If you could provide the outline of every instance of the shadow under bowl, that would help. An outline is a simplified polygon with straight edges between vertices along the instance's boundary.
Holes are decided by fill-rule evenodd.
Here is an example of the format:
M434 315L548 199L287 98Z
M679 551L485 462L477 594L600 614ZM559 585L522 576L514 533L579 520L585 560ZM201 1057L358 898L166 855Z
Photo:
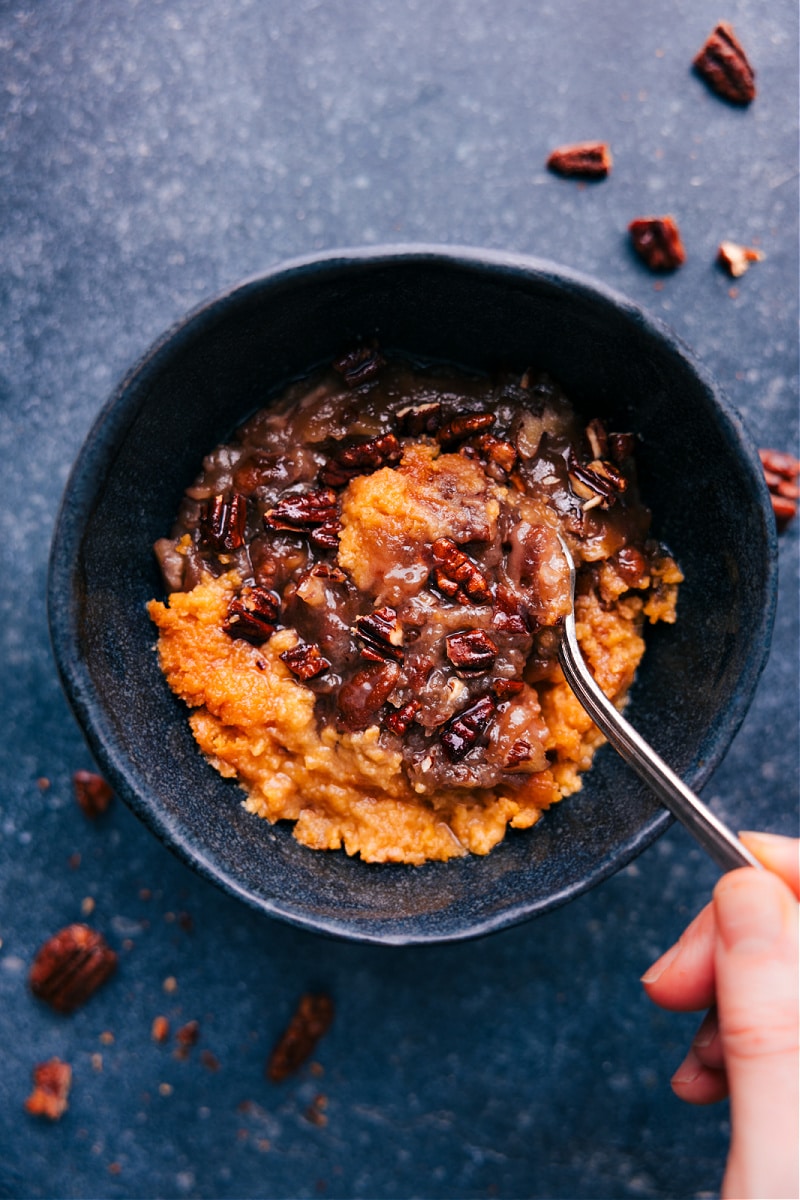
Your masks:
M607 288L547 262L483 251L434 247L392 247L336 253L283 265L204 304L159 340L125 378L91 430L71 473L54 533L48 590L51 636L62 683L98 763L115 789L163 842L201 873L257 909L302 927L355 940L397 944L456 940L490 932L552 909L588 889L629 862L667 828L672 818L608 746L601 748L580 792L552 808L533 830L510 834L490 855L416 866L366 864L341 852L313 852L295 842L287 822L274 826L245 813L237 784L222 779L203 758L192 739L185 706L171 694L159 668L145 602L164 593L151 545L171 529L181 498L206 453L292 381L362 337L377 336L384 349L481 370L536 367L556 377L579 410L640 435L639 474L656 535L669 546L684 571L677 625L647 631L648 647L625 714L689 785L699 790L722 758L747 710L769 647L776 591L776 545L772 510L755 448L709 375L671 331Z

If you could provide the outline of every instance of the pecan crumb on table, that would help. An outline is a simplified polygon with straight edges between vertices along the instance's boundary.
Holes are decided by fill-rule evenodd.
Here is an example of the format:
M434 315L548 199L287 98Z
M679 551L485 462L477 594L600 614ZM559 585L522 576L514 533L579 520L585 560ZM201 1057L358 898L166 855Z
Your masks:
M33 1090L26 1100L24 1107L28 1113L57 1121L67 1109L72 1079L72 1071L70 1065L56 1057L35 1066L33 1073Z
M643 262L653 271L673 271L685 263L686 255L677 224L671 215L636 218L629 225L629 232L634 249Z
M731 241L724 241L719 245L717 257L719 263L731 277L737 278L742 276L753 263L763 260L764 256L762 252L757 249L737 244Z
M748 105L756 97L755 73L730 23L722 22L716 26L692 63L696 71L716 94L733 103L741 105Z
M83 924L75 923L59 931L45 942L37 953L29 974L29 983L32 993L59 1012L70 1013L87 1001L90 997L116 970L117 956L100 933Z
M280 1082L296 1072L311 1056L318 1042L328 1030L333 1020L334 1008L332 1000L325 994L306 993L301 997L297 1007L287 1027L274 1047L267 1063L266 1075L273 1082Z
M73 775L73 783L76 800L84 815L91 819L103 815L108 809L113 797L113 790L104 778L98 774L87 770L76 770Z
M549 155L546 165L553 172L562 176L589 179L603 179L607 177L612 167L612 157L608 144L600 141L587 141L579 143L557 147Z

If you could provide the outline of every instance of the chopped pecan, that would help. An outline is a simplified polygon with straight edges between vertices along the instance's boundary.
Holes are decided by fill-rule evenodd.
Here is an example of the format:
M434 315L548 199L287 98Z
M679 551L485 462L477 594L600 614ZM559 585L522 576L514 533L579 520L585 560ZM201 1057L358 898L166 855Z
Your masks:
M725 241L720 244L717 257L720 264L727 272L731 276L735 278L741 277L748 269L752 263L763 260L764 256L761 251L729 241Z
M490 695L483 695L451 718L442 728L440 735L440 741L447 758L454 763L459 761L475 746L496 712L496 706Z
M604 423L598 418L593 418L585 428L586 437L591 449L592 457L596 459L602 459L608 456L609 450L609 439Z
M771 501L777 527L780 532L784 531L796 514L797 502L800 497L800 489L796 483L800 474L800 461L789 453L763 447L759 452L766 482L770 492Z
M57 932L38 951L29 974L29 985L33 993L59 1012L69 1013L87 1001L94 992L111 976L117 965L117 954L110 949L102 935L83 924L75 923Z
M259 644L268 639L275 631L280 615L280 601L276 594L261 586L243 587L241 592L230 601L223 627L224 631L232 638L241 638L253 644Z
M506 769L511 770L525 763L529 762L532 756L532 749L530 743L524 739L517 739L511 747L508 754L504 765Z
M552 171L565 177L578 177L590 179L604 179L609 173L613 162L608 143L595 141L559 146L550 153L546 165Z
M636 444L635 434L628 432L614 432L608 434L608 452L615 463L620 465L633 456Z
M635 218L629 225L629 231L635 251L650 269L656 271L673 271L685 262L686 255L678 227L672 216L656 217Z
M341 688L338 698L338 706L342 723L346 729L362 729L368 726L396 686L400 676L400 666L392 660L372 663L356 672L350 680Z
M306 532L338 522L337 497L333 490L327 488L284 496L275 507L265 512L263 520L266 528L299 532Z
M299 642L296 646L283 652L279 656L293 674L303 680L311 679L327 671L331 665L330 661L322 655L320 648L316 643L308 643Z
M472 629L448 635L445 640L446 656L457 672L471 676L483 673L491 667L499 652L497 645L483 629Z
M491 685L491 690L496 699L501 703L520 693L523 689L524 685L523 680L497 678Z
M491 602L491 594L488 581L476 564L449 538L440 538L433 544L432 549L435 564L431 572L436 586L447 598L462 604L485 604Z
M497 438L491 434L485 433L476 438L475 445L480 454L491 463L499 467L507 474L512 473L517 461L517 451L514 445L509 441Z
M311 530L310 535L310 539L313 544L323 550L330 549L335 549L338 547L341 524L337 517L337 519L325 523Z
M642 585L649 575L646 559L639 549L633 546L623 546L612 559L618 575L631 587Z
M385 717L383 723L388 730L400 737L404 736L422 705L419 700L411 700L397 709L390 710Z
M68 1097L72 1080L72 1071L70 1065L55 1056L49 1060L35 1066L33 1072L33 1090L25 1101L25 1110L32 1115L45 1117L51 1120L58 1120L68 1108Z
M492 620L493 629L504 634L525 636L531 632L528 618L523 608L521 600L511 589L501 584L497 585L495 597L495 605Z
M403 647L404 635L403 627L398 619L396 610L388 606L384 606L367 615L356 617L354 631L363 643L361 653L363 657L377 661L392 659L399 663L403 663L404 653Z
M613 464L605 460L596 459L587 465L580 464L572 454L568 464L568 475L573 492L585 501L583 506L584 512L596 506L607 509L613 506L619 495L627 489L627 480Z
M385 364L385 360L376 346L365 345L354 348L338 357L332 364L333 368L343 379L348 388L355 388L374 379Z
M217 495L208 500L202 509L199 526L202 538L210 547L219 552L230 552L244 545L247 513L246 498L239 493L235 493L228 497L223 494Z
M296 1010L289 1023L271 1052L266 1067L266 1074L270 1081L277 1083L283 1081L297 1071L311 1056L319 1041L329 1029L334 1017L333 1001L327 995L306 993L301 997Z
M320 471L319 476L321 482L332 487L345 486L356 475L369 474L385 466L396 463L400 458L402 451L400 443L395 434L390 432L365 441L352 443L340 448L335 457L327 462Z
M73 784L76 800L84 815L93 820L107 811L113 797L113 790L106 780L98 774L83 769L73 772Z
M394 414L394 419L400 433L404 436L417 437L427 434L434 434L440 422L442 407L440 400L407 405L397 410Z
M733 103L743 105L749 104L756 97L755 73L730 24L723 21L716 26L692 63L696 71L715 93Z
M471 413L455 417L444 425L436 434L437 439L443 447L453 446L469 437L485 431L495 423L495 414L487 413Z

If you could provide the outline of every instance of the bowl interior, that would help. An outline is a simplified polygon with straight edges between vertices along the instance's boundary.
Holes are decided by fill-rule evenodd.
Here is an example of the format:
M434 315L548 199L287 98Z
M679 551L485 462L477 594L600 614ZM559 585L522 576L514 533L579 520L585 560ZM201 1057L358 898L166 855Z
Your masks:
M723 755L745 712L768 648L774 602L775 548L771 511L754 448L702 369L673 337L618 296L544 264L471 253L417 250L353 254L297 264L244 284L205 306L167 335L128 376L90 433L66 490L53 544L49 592L52 640L66 691L99 762L118 791L168 844L201 871L260 909L304 926L358 939L400 942L453 939L482 933L554 907L618 869L665 829L671 819L608 746L600 751L580 793L553 808L532 831L511 834L488 856L417 867L371 866L337 853L315 853L295 843L285 823L274 828L244 812L238 787L220 778L196 750L183 705L172 696L159 670L145 602L164 593L151 544L171 528L183 490L198 471L203 455L291 380L330 359L358 337L377 335L384 348L488 371L495 365L542 368L556 376L578 408L641 435L640 472L645 499L654 512L654 531L674 552L686 576L675 627L653 629L626 715L691 786L700 787Z

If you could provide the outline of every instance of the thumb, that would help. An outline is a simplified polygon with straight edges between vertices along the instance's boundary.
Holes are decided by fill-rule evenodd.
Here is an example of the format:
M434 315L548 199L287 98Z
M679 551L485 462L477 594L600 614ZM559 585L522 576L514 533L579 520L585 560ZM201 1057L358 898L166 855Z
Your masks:
M715 953L715 967L720 1033L731 1098L732 1142L722 1195L744 1200L750 1197L796 1197L798 1193L798 990L798 904L788 887L773 873L747 868L724 875L714 891L714 909L718 932Z

